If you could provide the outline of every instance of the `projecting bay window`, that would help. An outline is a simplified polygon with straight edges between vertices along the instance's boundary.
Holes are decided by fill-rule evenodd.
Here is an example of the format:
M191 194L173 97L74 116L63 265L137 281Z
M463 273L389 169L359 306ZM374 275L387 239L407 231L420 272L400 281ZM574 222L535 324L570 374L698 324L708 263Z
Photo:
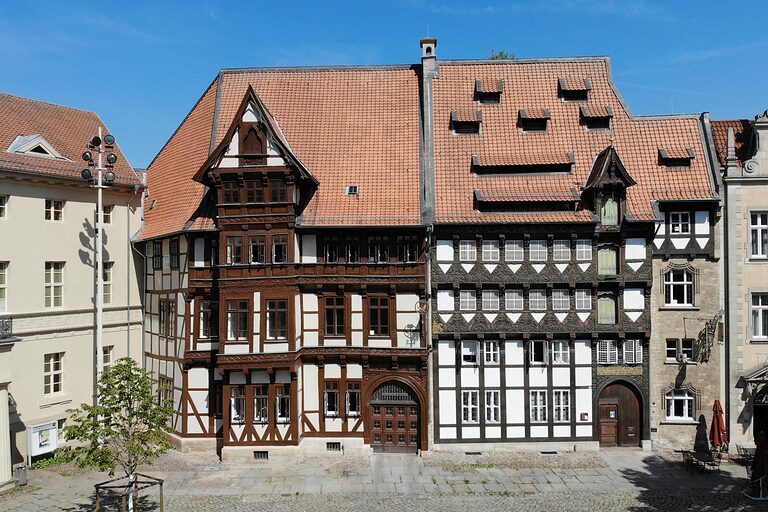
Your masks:
M756 258L768 258L768 212L755 212L750 214L751 244L751 257Z
M553 261L570 261L571 258L570 243L568 240L555 240L553 243Z
M539 290L533 289L529 291L529 309L532 311L543 311L547 309L546 290Z
M576 310L591 310L592 306L591 295L591 289L576 289L575 294Z
M570 293L568 289L553 289L552 294L552 304L553 310L558 311L566 311L570 309Z
M330 337L342 337L345 333L345 302L344 297L325 297L325 336Z
M277 234L272 236L272 259L273 263L286 263L288 259L288 239L287 235L283 234Z
M577 261L592 261L592 244L591 240L584 239L580 239L576 241L576 255Z
M284 179L270 179L269 182L270 194L270 198L272 203L283 203L287 201L287 188L286 183Z
M501 421L500 414L500 390L485 390L485 419L486 423L498 423Z
M477 309L476 290L460 290L460 310L465 311L474 311Z
M618 345L616 340L599 340L597 347L597 360L598 364L614 365L618 363Z
M598 298L598 324L616 324L616 301L614 296L610 295L603 295Z
M461 240L459 243L459 260L463 262L466 261L476 261L477 255L477 247L475 241L471 240Z
M523 290L519 289L505 289L505 311L523 311Z
M531 262L538 262L547 261L547 242L544 240L531 240L529 243L529 258Z
M553 364L569 364L569 342L562 340L552 341L552 360Z
M519 262L524 260L524 245L522 240L505 240L505 261L510 262Z
M254 235L249 237L249 256L251 264L261 264L266 263L266 235Z
M542 390L531 390L529 396L530 410L530 421L533 423L547 423L547 398L546 391Z
M339 417L339 383L334 381L326 381L324 388L324 415L327 417Z
M418 246L416 237L397 237L398 262L413 263L418 261Z
M479 392L476 390L462 390L462 422L468 424L474 424L479 422Z
M499 291L495 289L483 289L482 292L482 307L483 311L499 311Z
M242 236L226 236L226 261L228 265L238 264L242 264Z
M45 308L59 307L63 306L63 271L65 262L45 262Z
M269 389L268 385L258 385L253 387L254 398L253 424L265 424L269 423Z
M369 297L369 332L370 336L390 336L389 321L389 305L390 301L388 297Z
M264 203L264 189L261 181L257 180L249 180L244 183L245 187L246 197L246 203Z
M245 401L245 386L234 386L230 388L230 423L233 425L244 425L246 412Z
M291 407L290 390L290 385L284 385L286 386L276 388L276 419L277 423L285 424L290 422L290 411Z
M570 390L553 390L553 420L557 423L565 423L570 422Z
M485 262L499 262L499 242L495 240L483 240L482 245L482 260Z
M235 179L223 179L222 183L223 203L232 204L240 203L240 191L238 183Z
M764 293L752 294L752 338L757 339L764 340L768 339L768 294Z
M352 417L360 417L362 408L361 403L361 386L360 382L347 382L346 407L347 416Z
M248 316L249 312L248 301L240 300L227 301L227 326L228 340L237 341L248 340Z
M598 275L617 275L617 269L618 251L616 246L603 246L598 249Z
M267 340L287 339L287 300L267 300L266 305Z
M368 242L369 251L368 258L368 263L385 263L389 261L389 239L386 237L369 237Z
M694 304L694 278L692 273L685 269L672 269L664 274L665 307L692 307Z

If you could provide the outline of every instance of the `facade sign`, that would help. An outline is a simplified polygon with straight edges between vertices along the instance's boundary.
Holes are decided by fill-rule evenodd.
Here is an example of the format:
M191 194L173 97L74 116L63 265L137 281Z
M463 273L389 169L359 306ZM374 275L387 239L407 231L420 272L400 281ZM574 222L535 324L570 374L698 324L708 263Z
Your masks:
M28 453L30 457L41 455L53 452L58 447L58 425L56 421L33 426L28 430L29 440L29 449Z

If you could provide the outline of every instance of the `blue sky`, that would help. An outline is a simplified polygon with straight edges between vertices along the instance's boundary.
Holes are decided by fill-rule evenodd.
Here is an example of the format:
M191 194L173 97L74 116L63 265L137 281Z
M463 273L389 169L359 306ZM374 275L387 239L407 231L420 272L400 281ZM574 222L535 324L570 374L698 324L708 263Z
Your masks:
M436 0L281 1L212 1L101 2L0 0L0 91L98 112L112 130L133 166L146 167L222 67L418 63L420 37L437 36L439 59L487 58L493 49L513 52L520 58L607 55L612 59L614 79L634 115L709 111L715 119L750 118L768 108L768 6L765 2L613 0L466 1Z

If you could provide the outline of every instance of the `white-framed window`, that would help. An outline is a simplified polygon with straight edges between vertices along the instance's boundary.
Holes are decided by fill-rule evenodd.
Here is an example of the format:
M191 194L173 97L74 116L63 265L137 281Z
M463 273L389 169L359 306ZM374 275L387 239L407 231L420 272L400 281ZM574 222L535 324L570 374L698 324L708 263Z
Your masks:
M496 289L482 289L482 307L483 311L497 311L499 308L499 291Z
M464 289L460 291L460 309L463 311L475 311L477 307L476 294L476 290L468 290Z
M552 306L553 310L561 311L570 309L570 292L568 289L556 288L552 292Z
M768 212L753 212L750 216L751 240L751 256L757 258L768 258Z
M524 261L524 245L522 240L505 240L505 261L510 262Z
M46 395L63 392L63 364L64 352L44 354L44 394Z
M475 241L471 240L460 240L459 245L459 257L460 261L476 261L477 255L477 246Z
M253 391L254 397L253 401L254 405L253 416L253 424L265 424L269 423L269 414L270 410L269 403L269 389L268 385L258 385L253 387Z
M63 220L63 209L66 202L62 200L46 199L45 202L45 220L58 222Z
M570 422L570 390L553 390L553 418L554 422Z
M695 340L688 338L680 340L678 339L666 339L665 353L667 362L689 362L694 361Z
M530 401L530 421L533 423L543 423L547 421L547 399L546 391L542 390L531 390L529 395Z
M7 216L7 211L8 197L10 196L4 195L0 195L0 219L5 219Z
M499 262L499 242L496 240L482 240L482 260L485 262Z
M199 328L198 337L205 339L210 338L212 334L215 334L212 329L212 325L215 320L212 311L212 301L208 300L200 300L199 323Z
M672 269L664 274L665 305L673 307L690 307L694 305L694 277L692 273L685 269Z
M112 216L114 205L102 205L102 220L103 224L108 225L112 225Z
M462 365L477 365L478 361L478 342L470 340L461 340Z
M485 364L499 364L499 341L484 341L483 345L484 361Z
M598 310L598 324L616 324L616 299L611 295L604 295L599 297L597 302Z
M690 212L669 212L670 226L670 234L691 234L690 216Z
M108 262L103 262L102 270L103 278L103 305L111 304L112 294L112 273L114 262L106 261Z
M598 364L618 364L618 348L616 340L599 340L597 350L597 360Z
M680 342L680 352L682 361L694 361L694 339L682 339Z
M479 404L478 406L479 392L476 390L462 390L462 417L463 423L479 423Z
M638 339L626 339L623 343L623 360L624 364L641 364L643 360L643 353L642 340Z
M64 284L63 277L63 270L65 262L45 262L45 307L59 307L63 306L63 288Z
M232 386L230 389L230 423L234 425L241 425L245 423L246 408L245 405L245 386ZM167 382L168 378L160 377L158 381L158 404L163 404L163 388L167 385L163 381ZM254 419L258 416L260 408L257 408L255 403L255 410Z
M554 240L553 245L553 260L558 261L570 261L571 258L570 241L566 240Z
M592 244L591 240L585 239L578 239L576 242L576 257L578 261L592 261Z
M233 300L227 302L227 326L228 340L248 340L248 325L249 305L247 300Z
M324 388L324 415L330 417L337 417L339 414L339 383L335 381L326 381Z
M557 340L552 342L552 362L555 364L569 364L569 342L564 340Z
M618 251L616 246L603 246L598 249L598 275L616 275L618 267Z
M290 411L291 407L290 400L290 384L276 389L276 422L285 424L290 422Z
M576 289L575 294L576 310L591 310L592 306L591 295L591 289Z
M103 372L106 373L111 367L113 362L113 346L103 346L102 349L102 354Z
M8 294L7 290L8 274L9 262L5 261L0 261L0 312L5 312L8 308Z
M500 390L485 390L485 419L486 423L499 423L501 419L500 416Z
M547 242L544 240L531 240L529 243L529 257L530 261L547 261Z
M665 394L666 406L666 416L667 420L687 420L694 421L694 398L687 390L673 390Z
M523 290L519 289L505 289L505 310L510 311L518 311L523 309Z
M356 417L360 416L362 408L361 407L361 386L360 382L347 382L347 395L346 399L347 415L351 417Z
M676 361L678 352L678 339L666 339L666 360L669 362Z
M764 339L768 337L768 293L757 293L752 295L752 322L753 328L752 337ZM2 292L0 289L0 300L2 300ZM2 282L0 277L0 287ZM0 270L2 267L0 263ZM0 310L2 310L1 305Z
M535 311L547 310L546 297L546 290L540 290L534 289L529 291L529 309Z
M547 361L547 342L544 340L532 340L529 344L529 362L533 364L545 364Z

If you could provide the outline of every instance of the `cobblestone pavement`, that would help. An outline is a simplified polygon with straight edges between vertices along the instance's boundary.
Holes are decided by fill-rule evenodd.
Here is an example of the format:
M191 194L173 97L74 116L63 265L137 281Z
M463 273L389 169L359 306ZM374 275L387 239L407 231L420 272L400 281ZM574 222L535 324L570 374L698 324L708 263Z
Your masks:
M169 512L274 510L279 511L394 511L398 510L433 511L467 510L588 511L648 510L737 511L768 510L768 502L753 502L742 494L748 484L744 466L724 461L720 472L688 471L674 454L653 454L638 450L616 449L592 453L573 453L556 455L518 454L474 456L433 453L420 457L413 455L374 455L369 458L342 456L330 458L305 458L299 461L244 464L221 464L215 457L169 453L143 472L164 479L165 510ZM30 484L27 488L0 496L0 511L82 511L94 509L93 484L107 479L104 474L85 471L66 466L30 472ZM154 489L141 493L140 510L158 510L158 491ZM107 499L102 510L119 510L119 501Z

